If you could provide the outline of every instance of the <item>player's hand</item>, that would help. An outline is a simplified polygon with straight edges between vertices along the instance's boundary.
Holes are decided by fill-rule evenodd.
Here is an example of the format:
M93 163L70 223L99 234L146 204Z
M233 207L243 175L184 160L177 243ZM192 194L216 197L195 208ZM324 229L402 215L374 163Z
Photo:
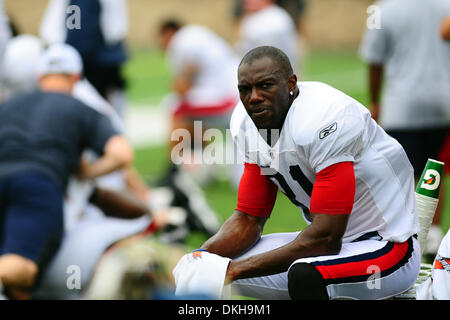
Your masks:
M88 179L89 167L90 166L88 162L84 160L81 160L77 174L77 178L81 181L86 180Z
M172 271L174 277L176 290L175 291L175 295L191 294L195 293L196 294L200 293L207 294L215 299L219 299L223 296L223 291L226 275L226 271L231 260L218 255L209 253L203 249L197 249L189 253L184 255Z

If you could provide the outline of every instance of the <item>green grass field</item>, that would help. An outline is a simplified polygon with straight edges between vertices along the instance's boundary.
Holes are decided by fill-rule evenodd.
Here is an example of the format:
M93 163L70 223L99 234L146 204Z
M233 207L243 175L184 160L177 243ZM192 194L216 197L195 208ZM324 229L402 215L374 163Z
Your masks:
M355 52L310 52L304 59L299 79L303 81L321 81L329 84L339 89L353 97L364 105L368 105L368 99L366 66L359 59ZM126 74L129 80L128 96L134 108L155 108L163 95L169 92L170 84L170 76L163 57L160 52L139 50L134 51L126 68ZM305 225L301 214L297 208L293 206L285 196L280 194L278 198L272 215L266 224L264 233L296 231L302 229ZM139 172L150 181L155 180L163 174L168 162L166 146L152 146L136 150L136 166ZM213 185L209 186L204 191L211 205L217 212L223 221L231 214L236 203L236 191L231 188L227 182L218 182ZM448 230L450 226L450 188L447 188L446 196L448 200L442 213L442 230ZM193 234L187 243L194 247L199 246L205 239L201 234ZM446 177L447 186L450 182L450 178Z

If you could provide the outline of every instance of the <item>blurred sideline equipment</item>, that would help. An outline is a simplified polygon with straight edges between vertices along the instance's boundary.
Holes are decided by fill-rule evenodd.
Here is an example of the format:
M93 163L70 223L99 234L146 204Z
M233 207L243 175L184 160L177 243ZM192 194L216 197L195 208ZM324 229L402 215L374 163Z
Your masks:
M9 21L4 5L4 0L0 0L0 59L1 59L5 49L8 42L11 37L11 30L9 26ZM1 65L0 67L0 75L1 73Z
M106 249L120 240L149 228L153 220L146 214L139 218L127 220L117 216L105 216L102 211L88 201L94 187L90 182L81 183L72 178L67 191L64 211L65 237L58 252L40 278L39 286L33 289L32 299L79 299L83 293L80 289L88 286L99 259ZM37 89L37 77L52 73L81 74L81 63L76 50L66 44L56 44L51 46L46 55L42 55L43 45L39 38L31 35L21 35L9 41L3 65L8 65L8 72L1 75L1 88L8 84L8 93L12 95ZM177 178L177 183L184 192L178 189L166 187L152 188L149 193L148 205L154 214L168 212L164 219L171 230L186 228L186 233L181 237L168 236L168 232L162 232L157 241L165 240L167 249L170 241L183 241L191 229L197 228L204 232L215 232L219 222L216 218L212 223L196 217L202 212L207 211L215 217L215 213L207 205L203 194L198 192L188 198L186 192L192 193L195 186L186 183L185 179ZM97 111L106 115L120 132L124 131L122 120L103 98L99 95L85 78L75 84L72 95ZM124 173L116 172L97 180L97 185L125 193ZM77 267L82 273L79 283L79 288L69 289L66 284L69 267ZM171 206L176 200L191 213L189 220L185 221L187 213L182 209ZM153 257L152 255L140 261L143 263ZM109 208L117 211L117 206ZM126 285L134 285L129 280ZM160 222L153 230L161 226ZM135 263L133 269L138 268Z
M428 159L426 166L416 187L416 191L415 193L420 227L420 231L418 235L418 239L420 244L422 253L423 253L425 246L428 234L439 200L439 194L441 178L443 173L444 163L432 159Z
M439 201L439 194L441 178L444 172L444 163L433 159L428 159L420 179L417 184L415 194L417 206L417 211L419 220L420 228L418 235L418 239L422 254L426 245L428 233ZM394 299L416 299L420 296L418 290L425 283L430 282L433 270L433 266L425 263L421 263L421 267L419 275L413 288L405 292L394 297Z

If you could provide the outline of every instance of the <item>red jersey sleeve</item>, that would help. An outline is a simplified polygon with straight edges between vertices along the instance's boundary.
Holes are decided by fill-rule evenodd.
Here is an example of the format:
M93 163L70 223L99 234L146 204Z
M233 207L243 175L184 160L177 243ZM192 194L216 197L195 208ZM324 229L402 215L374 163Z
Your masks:
M310 204L310 211L313 213L336 214L350 214L352 210L355 196L355 180L353 162L342 162L330 166L317 173L315 182L313 187Z
M256 216L267 218L270 216L275 203L277 192L277 186L266 176L261 174L261 168L255 164L244 163L244 171L240 183L238 193L238 203L236 209L245 213Z

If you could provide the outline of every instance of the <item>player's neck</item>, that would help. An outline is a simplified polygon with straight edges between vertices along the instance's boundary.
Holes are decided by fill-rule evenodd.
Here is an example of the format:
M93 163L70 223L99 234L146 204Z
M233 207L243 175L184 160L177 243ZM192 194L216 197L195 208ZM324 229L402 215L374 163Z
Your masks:
M39 85L42 91L49 92L56 92L68 94L70 95L74 86L75 82L68 76L64 75L53 75L49 76L46 76L41 78L39 82Z

